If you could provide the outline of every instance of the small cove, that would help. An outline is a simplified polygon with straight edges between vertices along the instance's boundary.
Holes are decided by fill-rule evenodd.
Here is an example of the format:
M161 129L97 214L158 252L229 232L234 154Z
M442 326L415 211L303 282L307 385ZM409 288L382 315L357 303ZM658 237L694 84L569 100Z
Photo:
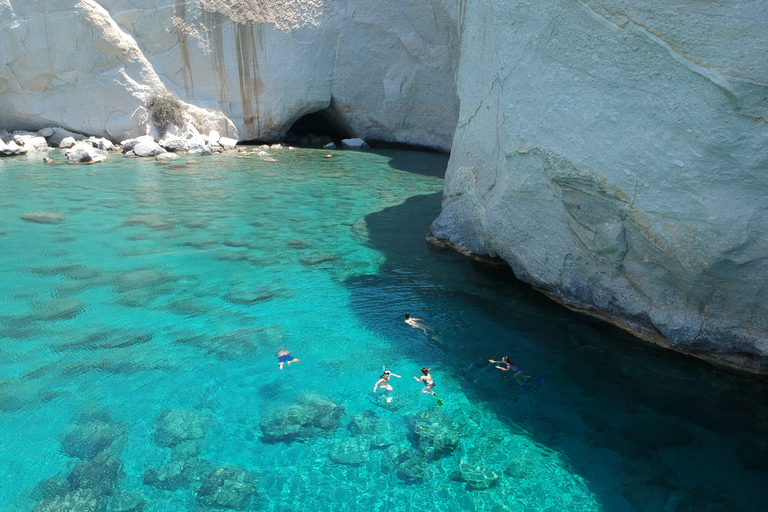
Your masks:
M274 163L253 155L220 155L169 165L114 156L106 163L92 166L45 165L33 156L0 160L0 259L5 276L0 284L0 467L4 468L0 510L52 510L69 500L101 500L114 510L144 501L144 510L171 511L234 509L273 510L681 510L766 510L768 387L765 382L647 345L611 327L562 309L514 280L508 270L489 267L426 245L423 236L439 211L446 155L393 149L336 152L273 150ZM486 361L509 354L534 380L529 391ZM412 379L422 365L431 367L445 405L440 410ZM371 391L384 365L399 375L389 404ZM261 425L280 425L270 435L285 435L297 415L316 421L278 442L267 437ZM403 312L410 312L441 332L433 338L403 324ZM22 213L52 211L65 216L59 224L21 221ZM284 346L302 360L280 372L275 355ZM339 417L326 425L312 413Z

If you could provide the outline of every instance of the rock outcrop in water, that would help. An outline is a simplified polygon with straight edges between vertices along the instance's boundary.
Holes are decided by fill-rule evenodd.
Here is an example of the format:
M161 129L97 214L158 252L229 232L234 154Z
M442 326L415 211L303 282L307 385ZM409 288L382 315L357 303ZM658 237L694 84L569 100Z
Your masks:
M445 184L442 213L431 228L437 238L465 252L503 258L519 277L570 307L594 313L661 345L754 371L768 372L768 213L765 198L768 193L768 61L763 57L768 44L768 5L761 2L714 3L613 0L558 2L533 8L521 2L496 0L490 4L465 4L457 89L462 105Z
M456 0L426 2L322 0L262 1L243 0L53 1L0 0L0 54L7 66L0 68L0 129L45 129L49 143L80 132L118 140L154 131L149 108L153 98L182 98L186 126L172 128L165 141L211 131L240 139L281 139L299 118L314 113L346 135L452 150L441 215L432 227L435 239L467 253L503 258L519 277L570 307L590 312L665 346L754 371L768 372L768 239L768 213L764 199L768 190L768 126L766 112L768 8L764 2L589 0L532 5L515 0L474 3ZM27 149L7 140L0 147L0 154L20 153ZM206 142L185 148L191 153L210 153Z

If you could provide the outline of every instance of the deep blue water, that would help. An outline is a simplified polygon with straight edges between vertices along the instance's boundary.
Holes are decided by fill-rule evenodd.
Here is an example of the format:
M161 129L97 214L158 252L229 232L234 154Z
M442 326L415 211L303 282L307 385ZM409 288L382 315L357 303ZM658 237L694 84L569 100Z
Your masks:
M340 511L449 510L502 511L768 511L768 387L765 382L645 344L605 324L565 310L518 282L507 269L486 266L425 244L424 235L439 211L446 155L402 150L339 151L329 160L321 150L269 150L276 163L250 153L220 155L168 165L116 156L94 166L45 165L35 156L0 160L0 264L0 510L202 511L227 509ZM422 366L430 366L443 407L413 380ZM394 372L392 402L371 392L384 366ZM508 354L523 370L522 383L487 362ZM20 217L38 210L64 215L60 224L40 224ZM284 346L302 361L279 371L275 354ZM425 320L429 335L403 324L405 311Z

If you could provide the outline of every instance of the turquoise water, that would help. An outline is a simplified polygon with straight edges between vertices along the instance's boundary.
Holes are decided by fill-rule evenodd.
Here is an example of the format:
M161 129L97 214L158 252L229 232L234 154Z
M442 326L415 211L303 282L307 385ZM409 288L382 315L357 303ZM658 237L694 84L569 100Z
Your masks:
M767 510L768 502L768 387L764 382L644 344L612 328L564 310L512 279L511 274L427 246L423 236L439 211L446 155L398 150L334 153L270 149L274 163L252 153L179 160L174 166L114 156L106 163L90 166L44 165L35 157L0 159L0 263L0 510L66 511L341 510L612 511ZM413 379L423 365L430 367L443 407ZM507 354L524 370L522 383L487 362ZM384 365L398 376L388 397L371 393ZM22 220L21 215L38 210L62 214L55 225ZM302 361L279 371L275 353L284 346ZM408 311L436 330L427 335L404 324L403 314Z

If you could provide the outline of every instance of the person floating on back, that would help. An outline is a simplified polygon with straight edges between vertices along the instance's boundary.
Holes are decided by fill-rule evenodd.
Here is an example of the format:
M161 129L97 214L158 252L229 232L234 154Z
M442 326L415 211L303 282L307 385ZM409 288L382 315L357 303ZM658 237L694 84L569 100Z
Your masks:
M279 369L282 370L286 362L290 366L291 363L295 363L300 362L300 360L292 356L288 350L284 349L280 349L277 355L279 363Z
M414 379L418 382L424 382L424 387L421 392L425 394L430 394L436 396L438 400L437 404L439 408L443 405L443 400L432 390L436 385L430 373L429 372L430 368L423 367L421 369L422 375L419 377L414 376Z
M419 322L423 322L423 319L411 317L409 313L405 313L405 323L413 328L422 330L429 337L434 340L438 339L435 335L430 336L427 330L429 330L441 335L443 333L421 323Z
M508 356L503 356L501 361L496 361L489 358L489 362L498 365L495 367L503 371L513 371L513 376L518 384L527 392L531 390L530 384L532 381L536 381L542 384L547 385L544 381L523 372L521 368L517 367L514 362L511 362ZM505 365L500 367L499 364Z
M373 391L376 394L377 389L381 388L385 390L385 395L394 390L392 386L389 382L390 377L393 376L401 379L401 376L395 374L388 370L384 370L384 372L374 386ZM387 401L388 403L392 402L392 397L387 396Z

